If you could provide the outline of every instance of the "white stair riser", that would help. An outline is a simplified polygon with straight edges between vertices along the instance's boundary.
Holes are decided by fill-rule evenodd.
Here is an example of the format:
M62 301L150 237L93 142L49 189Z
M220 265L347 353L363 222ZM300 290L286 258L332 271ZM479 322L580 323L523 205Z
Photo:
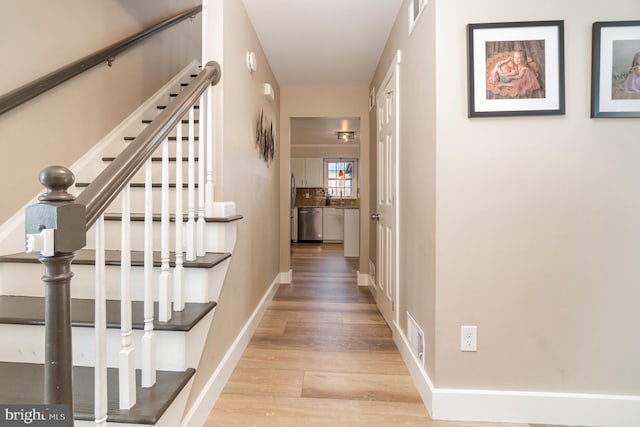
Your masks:
M131 189L131 199L130 204L132 212L144 212L145 201L144 196L145 192L144 188L136 187ZM153 212L161 213L162 193L160 186L156 188L152 188L152 199ZM117 197L111 205L107 209L108 213L121 213L121 197ZM169 208L170 212L175 212L176 189L174 188L169 188ZM182 188L183 198L183 212L188 214L188 188ZM194 215L197 220L198 210L198 194L199 188L195 186L194 199Z
M43 297L45 288L41 280L44 269L43 265L32 263L0 263L0 294ZM183 280L184 287L183 298L185 302L203 302L216 301L230 261L229 258L211 269L195 268L185 268ZM90 265L72 265L72 271L74 275L71 282L71 298L77 298L90 299L94 297L95 290L94 267ZM106 266L107 300L120 300L120 266ZM133 301L144 301L144 267L132 267L131 282L132 293L131 297ZM159 282L160 268L156 267L154 271L154 300L157 300L157 283ZM173 275L173 268L169 271Z
M157 356L156 369L167 371L183 371L188 368L197 368L204 343L213 317L215 309L210 312L193 328L189 332L175 331L155 331ZM0 329L0 339L4 342L12 342L11 346L0 346L0 361L7 362L36 363L44 364L44 326L34 325L17 325L1 324ZM88 327L72 327L73 359L74 366L94 366L95 358L95 329ZM112 368L118 367L121 338L120 330L109 328L107 332L107 367ZM144 334L144 330L134 329L132 337L136 359L136 369L141 369L142 365L141 354L141 339Z
M205 224L204 243L205 252L230 252L225 248L228 248L231 242L227 242L227 236L234 237L235 226L230 223L222 223L210 222ZM121 221L110 221L105 221L105 249L119 250L121 247ZM144 250L144 221L132 221L130 224L130 238L131 249L140 251ZM161 241L161 222L154 220L153 227L153 241L155 247L160 247ZM175 243L175 223L170 222L169 233L169 245L170 251L174 252L176 248ZM92 228L87 235L87 243L85 248L90 249L95 249L95 233ZM183 222L183 247L185 251L187 238L186 233L186 222Z
M161 183L162 177L162 162L158 161L152 161L152 172L153 182ZM172 184L176 182L176 163L173 161L169 161L169 180ZM137 183L145 183L145 169L144 167L136 173L132 179L132 182ZM182 173L183 185L188 183L188 161L182 161ZM196 183L198 179L198 161L195 162L194 177ZM112 162L108 161L104 161L104 168ZM160 155L157 157L161 157L161 153Z

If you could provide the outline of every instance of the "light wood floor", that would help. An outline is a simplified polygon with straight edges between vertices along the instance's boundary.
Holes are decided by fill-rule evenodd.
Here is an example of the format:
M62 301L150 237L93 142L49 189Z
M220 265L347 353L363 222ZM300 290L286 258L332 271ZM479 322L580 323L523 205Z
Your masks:
M426 410L392 339L390 330L382 318L368 289L357 286L355 272L357 260L342 258L342 245L326 244L322 245L294 245L292 252L293 279L291 284L281 285L258 327L256 332L209 416L206 426L405 426L460 427L517 426L508 424L432 421Z

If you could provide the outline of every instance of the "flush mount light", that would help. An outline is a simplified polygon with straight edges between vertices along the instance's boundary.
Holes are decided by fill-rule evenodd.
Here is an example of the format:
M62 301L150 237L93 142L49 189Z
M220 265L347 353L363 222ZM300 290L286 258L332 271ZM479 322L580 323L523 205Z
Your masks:
M346 142L351 142L354 140L355 136L355 132L353 131L337 131L336 134L337 134L337 138L339 141Z

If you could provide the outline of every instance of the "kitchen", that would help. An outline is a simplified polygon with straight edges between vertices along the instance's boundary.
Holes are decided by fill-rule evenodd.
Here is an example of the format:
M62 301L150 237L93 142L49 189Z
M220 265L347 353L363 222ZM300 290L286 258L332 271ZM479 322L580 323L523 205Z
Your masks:
M348 117L330 118L311 117L309 118L291 118L291 195L290 204L291 240L293 244L306 244L331 243L342 244L345 257L359 257L360 223L360 188L358 184L358 166L360 145L359 118Z

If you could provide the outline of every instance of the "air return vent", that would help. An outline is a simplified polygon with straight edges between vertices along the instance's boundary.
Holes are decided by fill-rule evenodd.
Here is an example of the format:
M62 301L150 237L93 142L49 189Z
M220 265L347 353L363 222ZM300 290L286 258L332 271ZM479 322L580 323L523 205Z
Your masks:
M411 350L415 358L420 362L422 367L424 367L424 356L425 348L424 333L418 325L414 318L407 312L407 332L409 344Z

